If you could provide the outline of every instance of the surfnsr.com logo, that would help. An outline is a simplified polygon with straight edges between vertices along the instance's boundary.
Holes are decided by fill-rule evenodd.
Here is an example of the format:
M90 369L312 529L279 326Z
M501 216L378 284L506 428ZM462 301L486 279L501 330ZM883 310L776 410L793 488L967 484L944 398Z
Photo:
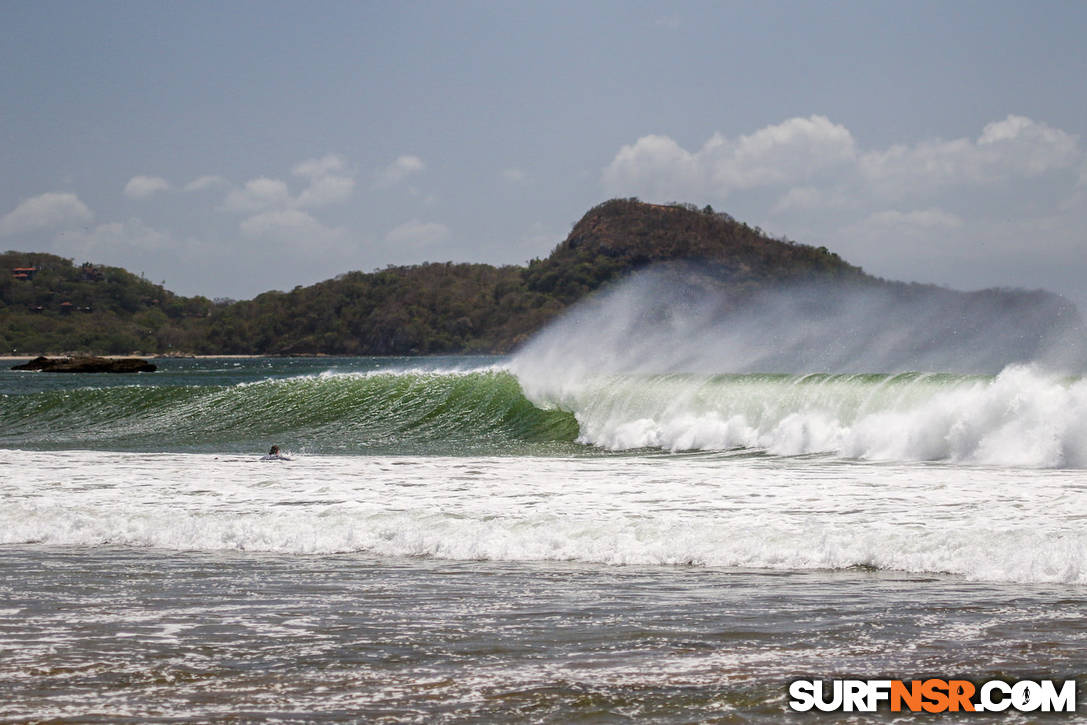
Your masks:
M885 703L892 712L1002 712L1010 709L1021 712L1075 712L1076 698L1076 680L1067 680L1058 684L1051 680L1023 680L1011 683L993 679L978 685L966 680L927 679L923 680L860 680L847 679L830 681L812 680L796 680L789 684L790 709L804 713L813 709L820 711L873 712Z

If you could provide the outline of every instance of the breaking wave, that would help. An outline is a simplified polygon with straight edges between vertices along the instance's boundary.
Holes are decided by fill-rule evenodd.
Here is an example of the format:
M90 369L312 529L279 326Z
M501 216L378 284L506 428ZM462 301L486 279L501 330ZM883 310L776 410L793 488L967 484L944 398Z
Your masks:
M567 412L540 409L524 398L515 379L505 371L479 370L466 372L411 371L312 375L222 386L137 386L86 388L4 396L0 419L0 445L8 447L83 448L165 451L251 451L267 447L268 440L286 444L297 450L326 453L395 452L445 453L501 451L515 445L573 441L577 424Z
M608 377L583 381L564 378L526 383L526 393L538 405L573 411L579 426L579 441L611 450L658 448L670 451L752 449L775 455L827 454L852 459L943 461L961 463L1041 467L1087 467L1087 380L1056 377L1025 366L1012 366L994 377L935 374L860 375L745 375L711 376L684 375Z
M1057 468L1087 468L1087 379L1060 376L1028 366L1010 366L995 376L933 374L805 375L592 375L543 374L514 360L509 369L495 368L470 371L410 371L313 375L223 386L127 386L58 390L2 397L0 444L5 447L217 452L260 450L271 440L310 453L565 454L656 449L673 452L742 450L781 456L820 454L851 459L923 461Z

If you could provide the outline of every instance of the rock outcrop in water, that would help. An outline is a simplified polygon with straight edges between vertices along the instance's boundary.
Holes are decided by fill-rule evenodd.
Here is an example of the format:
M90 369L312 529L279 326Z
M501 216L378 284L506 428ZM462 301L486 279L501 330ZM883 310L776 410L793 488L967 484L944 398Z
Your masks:
M143 359L137 358L123 358L119 359L98 357L94 356L84 357L51 358L40 356L28 362L14 366L10 369L17 370L65 373L126 373L153 372L157 370L157 366Z

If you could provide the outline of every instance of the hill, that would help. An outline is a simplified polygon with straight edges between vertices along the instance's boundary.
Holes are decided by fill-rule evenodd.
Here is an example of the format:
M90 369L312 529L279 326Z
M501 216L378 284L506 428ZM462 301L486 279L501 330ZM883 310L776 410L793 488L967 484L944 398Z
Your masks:
M824 247L817 248L782 239L776 239L708 206L701 210L686 204L661 205L644 203L633 199L615 199L593 208L576 224L564 242L560 243L547 259L530 264L525 278L529 289L551 293L567 305L603 284L652 264L683 260L702 264L724 283L739 287L756 287L770 282L830 280L853 281L872 279Z
M122 354L135 351L152 352L186 348L202 340L214 303L202 297L181 297L121 268L84 264L77 266L70 260L52 254L8 251L0 256L0 351L7 354L27 354L68 352Z
M285 293L270 292L215 312L207 335L213 348L226 352L368 354L386 355L509 351L577 300L608 283L654 263L678 260L695 260L718 268L719 278L736 287L789 278L862 278L863 273L826 250L776 240L727 216L688 207L651 205L631 200L610 200L590 210L546 259L531 261L527 267L442 263L390 268L372 273L351 272L331 280Z
M727 215L683 204L663 205L616 199L591 208L547 258L533 260L525 267L445 262L388 268L370 273L350 272L324 282L286 292L268 292L240 302L179 296L119 268L81 265L53 255L15 252L0 255L0 262L8 269L0 279L0 350L22 354L72 352L102 354L154 353L403 355L510 351L572 304L605 285L646 267L681 263L694 266L718 288L738 299L781 282L894 287L907 295L935 289L940 294L961 294L922 285L905 285L876 279L827 250L772 237ZM985 303L1016 304L1007 292L997 292L999 298Z

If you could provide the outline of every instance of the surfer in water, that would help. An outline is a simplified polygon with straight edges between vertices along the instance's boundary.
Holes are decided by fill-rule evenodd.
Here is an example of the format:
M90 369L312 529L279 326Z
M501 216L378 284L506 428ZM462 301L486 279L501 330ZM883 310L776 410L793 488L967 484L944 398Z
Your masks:
M260 460L283 460L288 461L293 459L280 453L279 445L272 445L268 454L263 456Z

